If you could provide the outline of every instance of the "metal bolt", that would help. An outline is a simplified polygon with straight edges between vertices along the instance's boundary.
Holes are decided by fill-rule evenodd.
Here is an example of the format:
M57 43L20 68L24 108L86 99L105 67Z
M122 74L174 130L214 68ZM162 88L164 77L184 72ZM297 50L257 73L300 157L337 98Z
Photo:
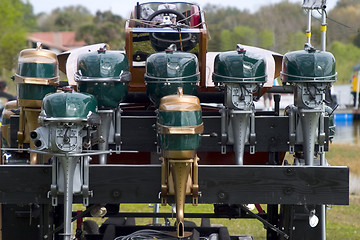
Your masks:
M225 193L222 192L218 194L218 196L220 199L224 199L225 197Z
M291 176L289 175L294 175L294 170L291 168L287 168L286 171L286 175Z
M284 189L284 193L288 195L290 195L292 192L293 191L291 187L286 187L288 188Z
M113 192L113 197L118 198L120 196L120 192L116 190L114 191Z

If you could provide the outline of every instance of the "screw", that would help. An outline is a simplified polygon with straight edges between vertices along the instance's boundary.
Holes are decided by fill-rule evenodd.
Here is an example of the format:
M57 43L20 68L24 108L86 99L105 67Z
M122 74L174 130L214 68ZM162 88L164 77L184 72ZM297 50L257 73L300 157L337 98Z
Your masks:
M220 199L224 199L225 197L225 193L222 192L218 194L218 196Z
M116 190L114 191L113 192L113 196L114 198L118 198L120 196L120 192Z
M288 188L284 189L284 193L288 195L290 195L292 192L293 191L291 187L286 187Z
M291 176L289 175L294 175L294 170L291 168L287 168L286 171L286 175Z

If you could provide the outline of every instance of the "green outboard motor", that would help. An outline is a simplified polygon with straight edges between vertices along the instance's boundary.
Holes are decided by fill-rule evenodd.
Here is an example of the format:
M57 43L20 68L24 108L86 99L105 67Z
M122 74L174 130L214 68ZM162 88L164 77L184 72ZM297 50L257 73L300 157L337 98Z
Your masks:
M96 52L92 52L80 55L78 59L78 70L75 75L75 79L78 84L78 91L91 94L97 99L99 111L98 112L101 118L100 135L99 150L107 150L109 143L116 143L116 152L120 152L121 140L121 115L120 102L127 96L128 90L128 84L131 78L127 56L119 51L107 51L101 48ZM107 154L103 154L99 156L99 164L106 164L107 160ZM115 125L115 136L110 136L110 128L114 128ZM115 123L112 123L113 119L115 119Z
M64 194L64 239L70 240L72 235L72 229L71 224L72 212L73 194L82 194L83 198L83 203L86 207L89 201L88 199L91 193L89 190L88 173L89 157L86 152L83 155L83 148L89 148L91 145L91 135L100 123L99 119L96 114L97 110L97 101L92 95L74 92L71 87L65 87L63 92L54 93L48 95L43 99L42 110L39 117L40 127L30 133L30 136L39 152L51 155L53 156L52 167L52 182L50 191L52 199L52 205L55 206L58 204L57 198L59 194Z
M184 94L193 95L197 95L197 86L200 76L198 65L198 60L195 54L184 52L176 51L176 47L173 43L165 52L154 53L147 58L146 63L146 72L144 78L146 83L147 93L151 101L158 107L160 103L160 99L165 96L175 94L177 93L177 88L182 86Z
M222 111L222 153L226 153L226 144L232 144L234 149L237 164L242 166L245 145L248 141L250 145L250 153L255 153L255 111L253 101L253 93L259 89L266 80L266 63L263 57L248 51L238 44L236 51L229 51L218 54L215 59L214 66L213 80L216 86L220 86L225 91L225 95L224 103L225 107Z
M324 128L325 106L324 102L325 98L325 93L330 87L332 83L336 81L337 74L335 68L336 65L334 56L329 52L317 50L308 44L305 44L305 50L290 52L285 54L283 58L281 77L281 81L294 85L294 105L288 109L290 133L289 140L289 152L294 154L294 143L303 144L303 153L306 165L313 165L314 159L314 148L316 141L319 145L319 153L324 152L325 136Z

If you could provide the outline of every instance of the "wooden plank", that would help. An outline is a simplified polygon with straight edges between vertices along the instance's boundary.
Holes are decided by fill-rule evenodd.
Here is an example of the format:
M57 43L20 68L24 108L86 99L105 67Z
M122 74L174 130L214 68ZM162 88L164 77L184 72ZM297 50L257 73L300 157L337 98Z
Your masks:
M156 115L145 115L146 111L134 116L128 115L122 117L122 150L131 150L145 152L156 152L156 133L153 126L156 122ZM289 149L288 140L289 142L289 118L286 116L256 116L255 120L256 144L255 146L256 152L287 152ZM204 135L201 140L201 144L197 152L220 152L221 146L221 115L217 112L212 112L203 115L204 129ZM325 121L325 132L326 136L325 151L328 151L328 143L329 138L327 128L328 130L328 119L326 116ZM295 151L302 151L302 144L295 144ZM227 152L233 152L232 144L227 146ZM249 153L249 146L248 143L245 147L245 151ZM210 134L217 136L215 137L209 137ZM318 149L317 144L314 149Z
M46 203L50 201L47 197L47 193L50 189L51 179L51 166L29 165L0 165L0 202L4 204L31 203Z
M332 167L268 166L221 166L199 166L199 186L202 194L199 199L199 203L227 203L232 204L239 203L290 204L324 204L345 205L349 204L349 169L345 167ZM154 203L159 202L158 195L160 191L160 165L90 165L90 189L95 195L90 199L90 203ZM19 166L1 165L0 170L0 202L6 204L31 203L50 203L47 194L50 188L51 176L51 166ZM74 202L81 202L81 197L76 197ZM60 195L59 201L63 200Z

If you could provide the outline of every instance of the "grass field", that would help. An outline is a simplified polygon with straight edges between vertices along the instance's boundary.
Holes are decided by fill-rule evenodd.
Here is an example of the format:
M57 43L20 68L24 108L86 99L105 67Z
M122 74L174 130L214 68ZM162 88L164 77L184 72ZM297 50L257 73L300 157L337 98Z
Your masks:
M347 206L328 206L327 215L327 240L360 240L360 193L350 193L350 204ZM360 164L358 152L358 146L335 144L331 144L329 153L326 153L326 157L330 165L349 166L351 174L360 176ZM228 220L230 219L211 219L211 224L220 224L227 227L231 235L252 235L257 240L265 240L266 232L262 223L256 220L250 219ZM121 212L151 212L152 208L147 204L123 204L119 207ZM209 204L194 207L191 205L186 205L185 210L187 212L204 212L213 213L213 206ZM152 223L152 219L137 219L136 224L147 225ZM161 212L171 212L171 206L159 208ZM193 221L198 225L200 225L200 219L186 219ZM174 218L170 220L173 225L175 221L175 215ZM105 220L103 219L98 219L99 224ZM160 223L164 223L164 219L160 219ZM266 206L262 207L266 210Z
M360 240L360 192L354 192L349 194L350 200L350 204L347 206L334 206L329 210L327 212L327 239L330 240L342 239L347 240ZM348 166L350 170L350 175L360 177L360 165L359 146L355 145L337 144L332 144L329 151L326 155L328 161L330 165L344 166ZM350 182L350 185L359 186L360 182ZM351 178L350 181L354 179L355 178Z

